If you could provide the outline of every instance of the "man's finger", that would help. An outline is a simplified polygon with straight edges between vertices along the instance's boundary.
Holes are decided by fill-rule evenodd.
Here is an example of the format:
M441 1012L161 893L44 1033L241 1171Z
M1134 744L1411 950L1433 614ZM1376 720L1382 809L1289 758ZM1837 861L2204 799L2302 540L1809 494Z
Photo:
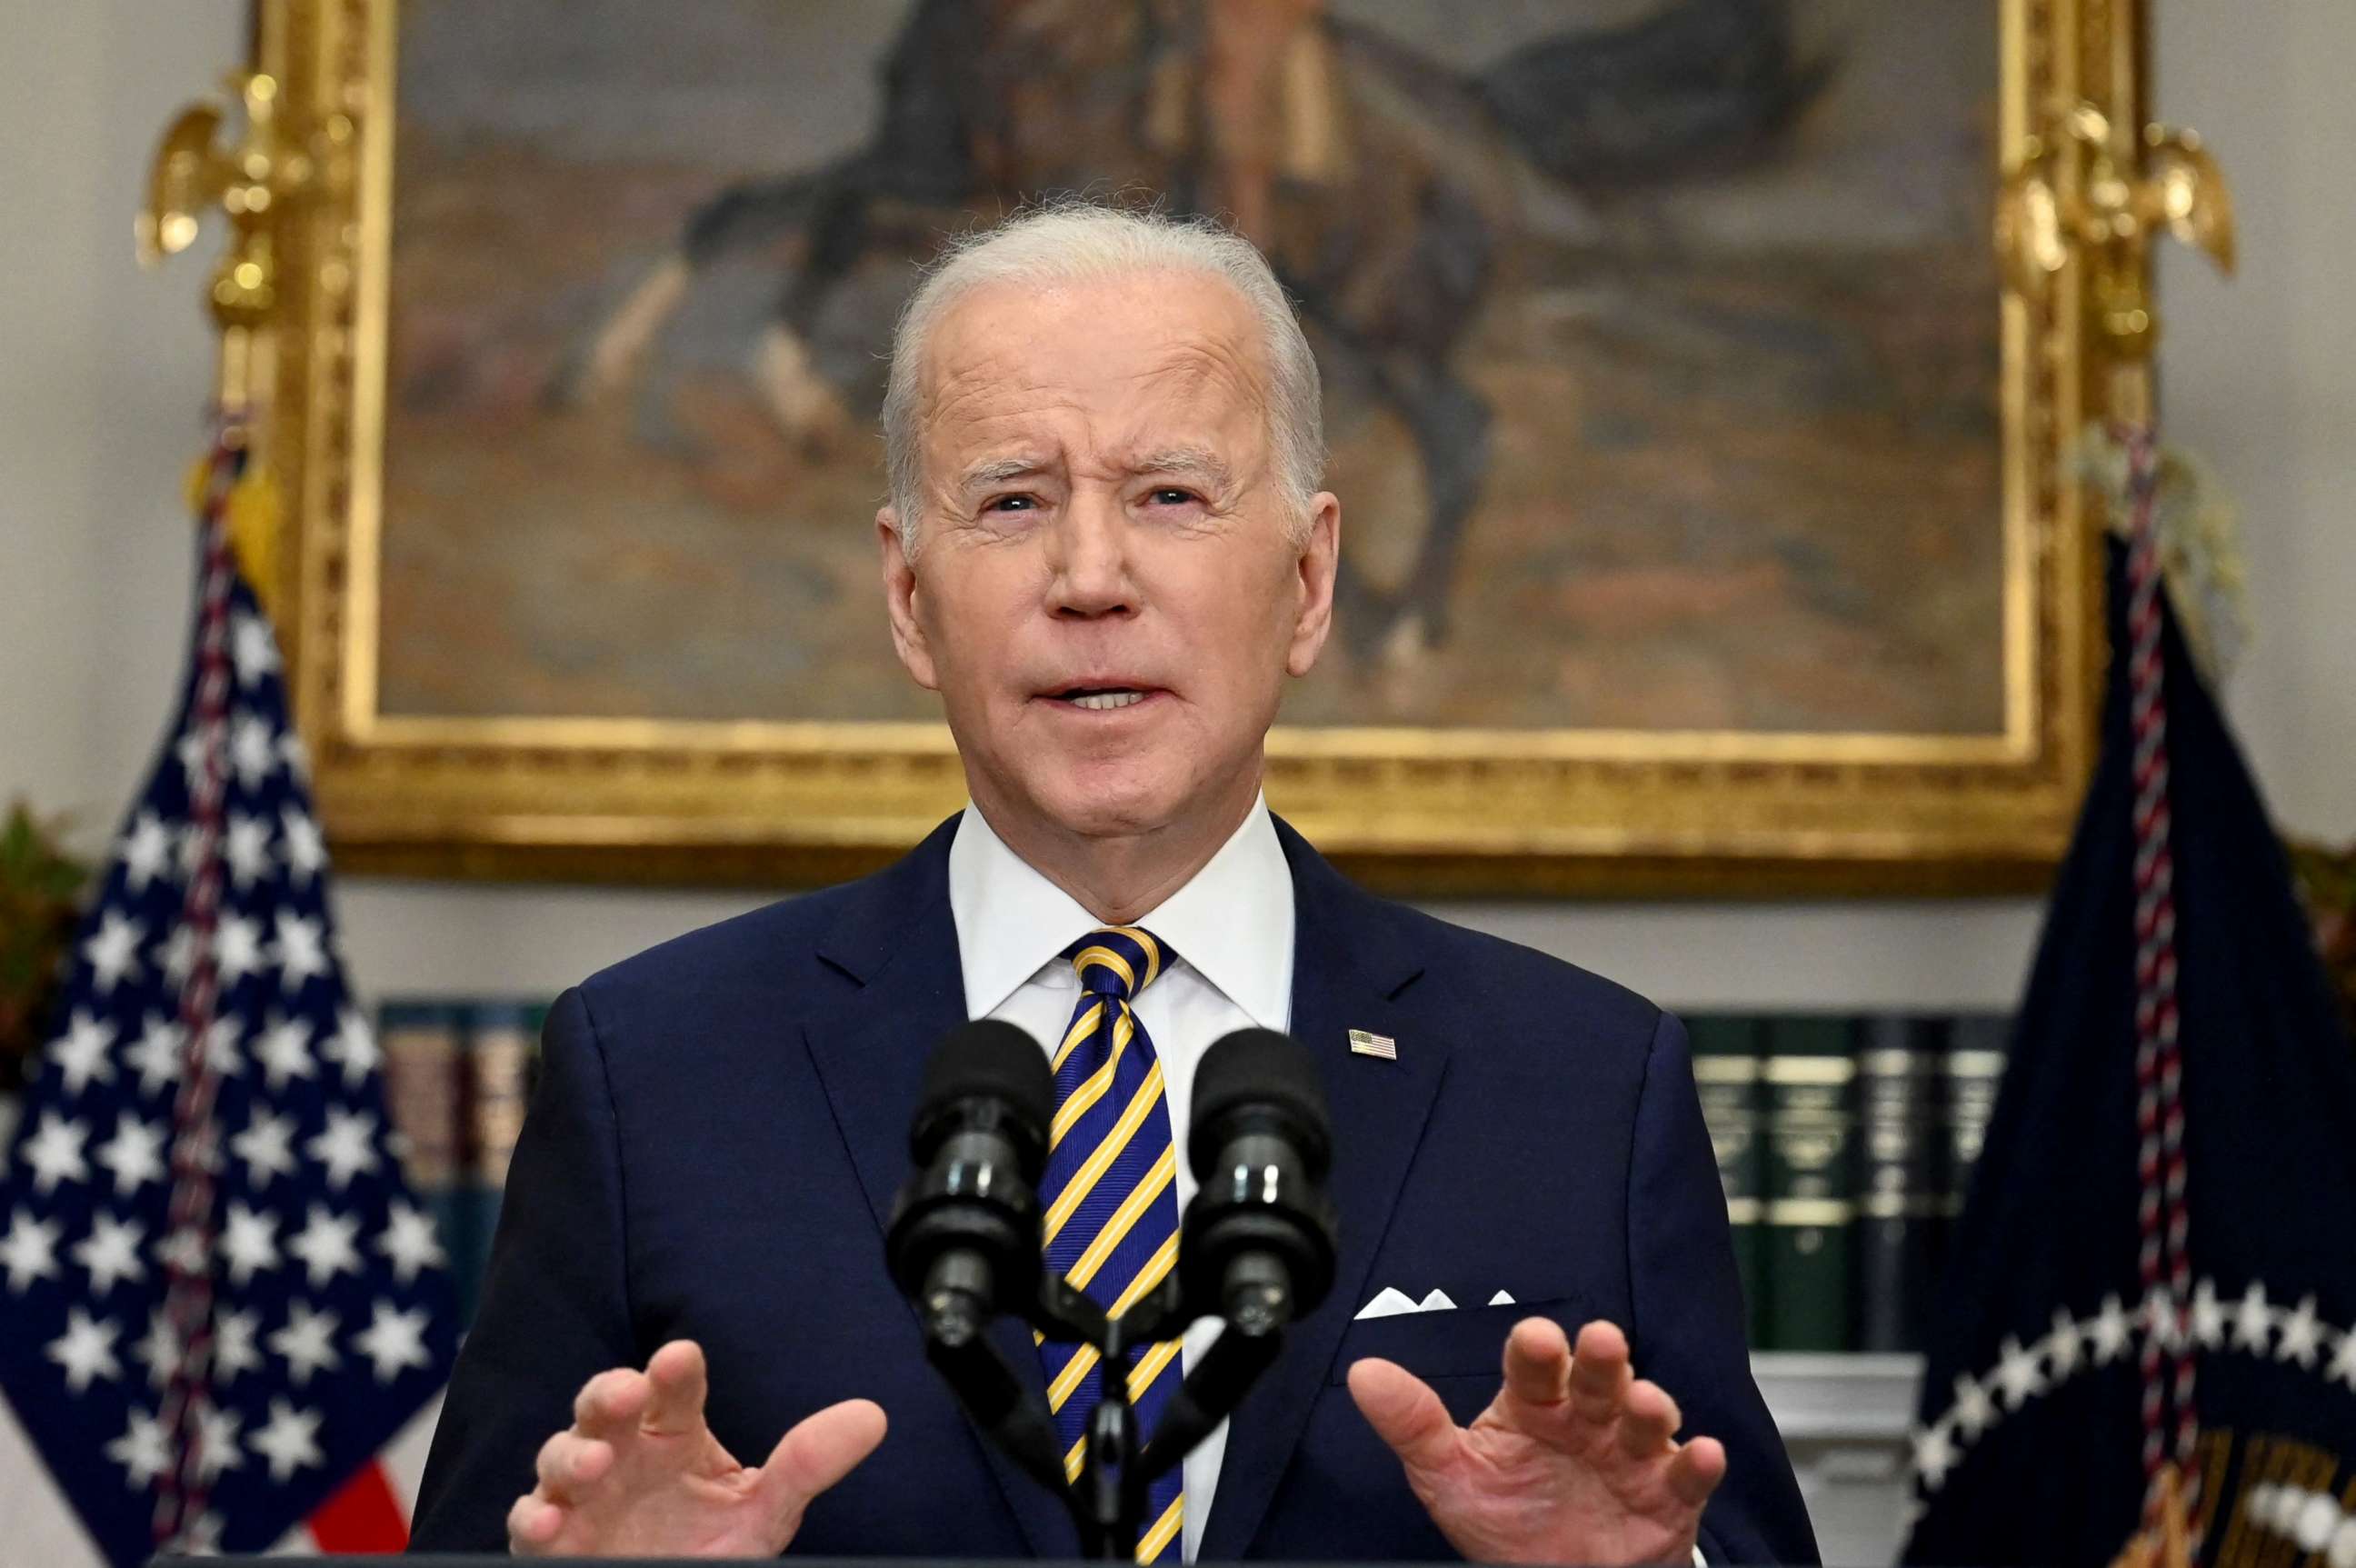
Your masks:
M574 1421L582 1434L616 1442L632 1434L652 1390L645 1375L628 1369L614 1369L599 1374L585 1383L574 1401Z
M568 1432L555 1434L542 1446L535 1466L541 1488L553 1499L561 1502L579 1500L584 1490L610 1472L616 1452L610 1444Z
M1351 1365L1347 1376L1349 1391L1362 1414L1383 1440L1411 1467L1435 1469L1454 1454L1457 1429L1438 1395L1419 1379L1393 1363L1377 1359L1365 1359Z
M1575 1412L1585 1420L1601 1423L1617 1417L1632 1377L1627 1342L1618 1328L1611 1323L1600 1320L1583 1326L1579 1335L1569 1375L1569 1400Z
M647 1378L652 1388L639 1428L651 1435L679 1435L693 1432L702 1426L708 1385L705 1359L699 1345L691 1340L674 1340L660 1347L648 1364Z
M565 1510L559 1505L537 1494L528 1494L518 1498L508 1515L508 1530L511 1552L526 1553L544 1551L555 1541L565 1521Z
M1727 1468L1727 1456L1722 1444L1714 1438L1705 1436L1693 1438L1672 1456L1665 1476L1670 1490L1680 1501L1697 1509L1704 1505L1724 1477Z
M802 1420L781 1438L762 1467L760 1488L770 1495L780 1514L797 1513L817 1496L830 1488L874 1451L885 1435L888 1422L881 1407L870 1400L851 1400L830 1406Z
M1618 1435L1624 1453L1633 1459L1651 1458L1665 1450L1681 1423L1681 1413L1669 1395L1656 1384L1642 1380L1633 1381L1623 1397Z
M1541 1407L1558 1405L1566 1399L1572 1356L1569 1342L1560 1326L1548 1318L1534 1317L1519 1321L1508 1335L1503 1356L1504 1382L1508 1391L1525 1403Z

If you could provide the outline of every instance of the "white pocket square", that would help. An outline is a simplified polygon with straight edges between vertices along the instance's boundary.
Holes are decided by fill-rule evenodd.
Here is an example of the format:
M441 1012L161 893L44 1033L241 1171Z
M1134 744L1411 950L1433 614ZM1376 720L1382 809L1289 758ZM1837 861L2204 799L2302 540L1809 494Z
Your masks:
M1395 1287L1384 1287L1355 1316L1354 1320L1360 1321L1411 1313L1452 1310L1457 1305L1444 1291L1434 1288L1419 1303ZM1488 1305L1513 1305L1514 1299L1509 1293L1500 1289L1489 1299Z

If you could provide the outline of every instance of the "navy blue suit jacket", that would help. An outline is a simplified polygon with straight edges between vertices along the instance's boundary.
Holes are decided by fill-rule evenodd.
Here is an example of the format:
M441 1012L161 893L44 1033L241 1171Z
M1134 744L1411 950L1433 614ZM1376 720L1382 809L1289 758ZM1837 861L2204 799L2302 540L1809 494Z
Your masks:
M927 1054L966 1014L946 867L954 819L898 864L863 881L775 905L651 950L567 992L548 1022L541 1081L516 1154L480 1315L458 1361L419 1501L415 1550L497 1549L544 1439L567 1424L581 1383L680 1337L701 1341L712 1369L708 1419L730 1453L757 1464L790 1423L835 1400L869 1396L888 1412L883 1448L810 1508L794 1550L830 1554L1076 1556L1077 1541L1058 1502L986 1445L923 1359L917 1323L884 1270L881 1230L907 1165L905 1130ZM1317 1057L1331 1100L1341 1241L1337 1283L1235 1415L1200 1554L1341 1560L1452 1556L1344 1386L1353 1360L1380 1355L1427 1379L1462 1422L1494 1397L1506 1330L1523 1315L1612 1319L1629 1332L1638 1369L1670 1390L1695 1432L1724 1441L1731 1468L1704 1517L1703 1549L1715 1562L1813 1563L1815 1546L1784 1453L1751 1377L1723 1204L1679 1024L1636 994L1548 957L1365 895L1280 823L1297 896L1293 1034ZM1461 1309L1352 1320L1384 1286L1447 1293ZM1013 1365L1039 1377L1027 1330L1009 1321L998 1332ZM1353 1027L1394 1038L1396 1062L1349 1053Z

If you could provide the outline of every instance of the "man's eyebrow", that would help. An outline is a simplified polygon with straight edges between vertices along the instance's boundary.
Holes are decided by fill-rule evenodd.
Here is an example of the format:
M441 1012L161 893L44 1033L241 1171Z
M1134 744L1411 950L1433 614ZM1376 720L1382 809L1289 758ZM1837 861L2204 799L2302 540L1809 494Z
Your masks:
M1159 449L1143 455L1123 465L1130 475L1159 473L1193 476L1207 482L1209 488L1223 491L1232 488L1232 473L1226 462L1216 453L1206 447L1190 445Z
M983 462L968 468L961 477L958 487L960 491L967 492L1044 471L1046 466L1044 460L1032 456L1013 456Z

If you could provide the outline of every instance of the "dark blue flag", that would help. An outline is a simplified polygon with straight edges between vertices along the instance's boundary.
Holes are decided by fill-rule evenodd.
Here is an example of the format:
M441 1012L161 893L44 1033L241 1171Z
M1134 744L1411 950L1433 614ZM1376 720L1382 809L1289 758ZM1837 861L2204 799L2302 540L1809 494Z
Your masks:
M270 628L221 540L222 499L235 454L217 453L202 556L196 650L170 740L115 844L101 893L80 931L53 1039L41 1055L0 1187L0 1392L102 1553L118 1565L143 1563L164 1539L191 1549L262 1550L306 1520L443 1388L455 1339L455 1309L441 1243L401 1176L371 1033L350 999L326 901L327 865Z
M2135 664L2123 559L2112 564L2112 667L2101 758L2056 889L1934 1322L1918 1427L1910 1563L2078 1565L2109 1563L2141 1525L2156 1463L2198 1479L2190 1508L2204 1561L2231 1567L2356 1564L2356 1068L2262 800L2158 595L2165 746L2131 696ZM2171 978L2179 1078L2138 1058L2138 1004ZM2137 897L2156 891L2136 837L2157 802L2172 858L2172 908L2152 900L2139 931ZM2146 789L2155 759L2168 765L2164 799Z

